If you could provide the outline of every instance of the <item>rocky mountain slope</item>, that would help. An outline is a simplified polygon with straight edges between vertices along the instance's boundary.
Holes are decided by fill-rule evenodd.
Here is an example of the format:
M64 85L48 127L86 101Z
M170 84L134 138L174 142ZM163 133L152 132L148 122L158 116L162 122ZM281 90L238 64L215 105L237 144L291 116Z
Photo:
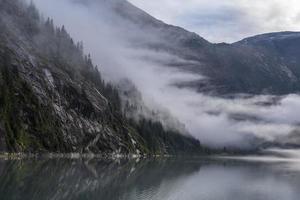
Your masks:
M200 142L187 135L178 134L185 131L183 126L174 130L166 126L170 124L181 124L166 115L144 107L138 91L126 91L127 87L121 92L111 84L106 83L89 56L84 55L82 43L75 43L64 27L56 27L51 19L42 19L34 5L27 5L21 0L0 0L0 88L0 151L17 152L65 152L123 154L161 154L202 153L207 150L201 147ZM199 91L215 95L228 95L240 93L255 94L286 94L300 92L299 68L300 61L298 57L300 37L299 33L290 32L274 33L256 36L231 44L212 44L196 34L178 27L166 24L156 19L124 0L65 0L77 4L93 7L114 25L115 32L123 34L129 44L136 50L148 50L164 55L171 55L171 59L161 60L151 57L147 58L167 67L202 75L204 79L174 83L179 87L190 87ZM131 105L124 102L124 96L140 105ZM127 95L135 95L140 98L133 98Z
M0 0L0 101L0 152L43 152L66 153L74 152L83 153L124 154L170 154L199 153L203 152L200 142L188 136L184 136L175 131L166 131L160 123L145 119L139 121L127 119L122 112L120 98L117 90L111 85L104 82L96 66L94 66L90 57L84 55L81 42L76 44L67 32L64 27L56 27L51 19L43 20L33 4L27 5L22 0Z

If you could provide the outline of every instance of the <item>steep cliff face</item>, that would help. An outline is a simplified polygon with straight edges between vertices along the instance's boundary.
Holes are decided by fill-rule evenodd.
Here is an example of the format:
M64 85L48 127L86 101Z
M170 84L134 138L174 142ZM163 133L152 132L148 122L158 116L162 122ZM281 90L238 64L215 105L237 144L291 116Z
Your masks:
M187 136L183 136L177 133L168 133L161 127L159 135L150 131L141 133L149 127L144 128L137 122L133 122L125 118L122 112L118 91L112 85L104 83L98 70L93 64L89 56L84 56L81 43L75 44L64 28L56 28L50 19L46 20L40 19L38 12L33 5L28 6L17 0L0 0L0 7L1 16L0 21L0 116L0 151L13 152L64 152L119 154L152 154L156 153L163 154L168 153L201 152L200 142Z
M138 151L143 152L146 150L141 147L141 139L137 137L136 132L126 125L120 114L113 111L113 107L107 98L102 95L101 84L97 84L93 81L88 79L86 73L98 73L95 69L91 68L87 71L82 67L82 71L71 66L62 58L54 58L44 57L35 46L27 46L25 42L16 39L10 31L9 36L13 38L11 40L4 36L6 40L1 48L1 105L2 131L6 137L7 147L7 151L33 151L76 152L105 152L110 153L115 152L126 153Z

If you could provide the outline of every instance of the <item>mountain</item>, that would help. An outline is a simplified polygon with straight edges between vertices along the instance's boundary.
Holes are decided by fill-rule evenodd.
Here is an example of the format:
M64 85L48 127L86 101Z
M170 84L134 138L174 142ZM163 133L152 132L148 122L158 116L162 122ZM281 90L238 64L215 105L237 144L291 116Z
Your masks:
M84 54L82 42L76 43L64 27L56 27L52 19L43 19L33 4L27 5L21 0L0 0L0 88L0 152L11 152L97 153L108 154L181 154L208 153L207 149L202 147L199 141L187 134L184 126L167 111L155 110L146 106L140 92L129 82L122 82L121 87L107 82L92 61L91 56ZM272 94L279 95L299 92L300 87L299 72L299 33L291 32L273 33L256 36L231 44L222 43L218 44L211 43L198 35L176 26L166 24L124 0L64 0L83 6L88 6L100 14L101 20L107 22L114 34L109 35L115 43L119 42L118 37L126 38L127 46L137 52L152 51L146 59L162 66L205 77L199 80L178 81L173 83L176 87L187 87L195 89L201 93L229 96L240 93L253 94ZM162 55L169 59L161 59L155 55ZM112 51L117 60L118 54Z
M270 33L247 38L235 44L242 45L246 45L256 49L259 53L264 51L269 53L268 54L277 59L278 63L281 63L282 69L286 71L287 75L290 77L290 81L294 82L297 85L295 91L299 92L298 91L299 86L299 82L300 68L299 70L300 60L299 56L300 50L300 32L279 32L275 33Z
M97 1L93 0L84 1L87 6L92 5L99 8L104 8L118 24L126 24L126 26L130 26L129 35L140 36L131 38L131 42L135 47L143 49L150 49L156 52L165 53L178 57L182 61L171 61L162 64L168 67L174 67L187 72L191 72L205 77L205 79L195 81L179 82L176 84L180 87L190 87L196 89L200 92L204 92L216 95L228 95L240 93L257 94L277 94L281 95L300 92L299 69L300 61L298 57L299 49L299 33L291 32L272 33L256 36L231 44L222 43L218 44L211 43L196 34L175 26L166 24L158 20L126 1L120 0L109 1L101 0ZM119 32L125 32L122 26L118 26ZM139 32L142 34L135 34Z
M122 111L119 91L112 85L104 81L97 67L93 64L89 55L84 55L82 43L75 43L64 27L56 27L51 19L44 20L32 3L28 5L20 0L0 0L0 102L0 152L7 152L44 153L48 152L59 153L90 153L110 155L129 154L181 154L204 153L199 141L187 135L183 135L176 131L165 130L161 123L143 118L136 120L129 119Z

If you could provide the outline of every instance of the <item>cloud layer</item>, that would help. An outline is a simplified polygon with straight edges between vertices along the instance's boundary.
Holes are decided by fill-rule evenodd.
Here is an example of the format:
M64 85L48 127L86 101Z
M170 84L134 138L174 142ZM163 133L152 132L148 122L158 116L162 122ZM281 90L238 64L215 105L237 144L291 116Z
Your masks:
M225 99L208 96L189 89L175 87L173 83L182 81L202 79L203 77L176 69L167 67L163 64L179 58L175 56L145 48L141 49L132 45L132 37L137 41L146 41L150 39L159 40L155 35L145 32L136 27L129 21L118 18L116 14L109 12L106 6L91 3L89 7L81 3L76 3L72 0L34 0L40 10L47 16L53 17L55 22L60 25L64 24L73 37L78 41L83 40L86 52L91 52L93 59L108 80L118 81L123 78L130 79L142 93L144 99L147 105L152 106L157 104L166 109L181 122L185 124L188 131L202 142L209 145L221 147L228 146L250 147L258 137L268 141L273 141L296 131L300 123L300 97L296 95L290 95L277 100L272 105L264 106L270 102L276 97L268 96L244 97L240 96L233 99ZM239 20L237 16L244 16L240 10L227 19L230 20ZM233 4L225 1L220 8L233 9ZM184 9L195 9L191 5L187 4ZM220 12L217 16L222 19L227 18ZM241 1L240 6L247 6L246 1ZM181 3L173 3L174 9ZM199 1L190 1L199 6ZM206 12L212 14L207 7Z
M178 25L186 28L197 33L212 42L233 42L249 36L267 32L288 31L300 31L300 2L297 0L291 0L287 1L281 0L221 0L190 0L186 1L178 0L154 0L150 1L142 0L128 0L132 3L167 23Z

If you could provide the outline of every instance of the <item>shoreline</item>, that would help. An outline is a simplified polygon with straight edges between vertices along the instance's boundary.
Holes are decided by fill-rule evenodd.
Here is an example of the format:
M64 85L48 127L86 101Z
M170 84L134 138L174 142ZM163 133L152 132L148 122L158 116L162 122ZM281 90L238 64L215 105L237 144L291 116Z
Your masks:
M157 158L164 158L179 157L176 155L151 155L131 154L102 154L82 153L7 153L4 152L0 153L0 160L2 159L7 160L11 160L32 159L109 159L113 160L124 159L136 159Z

